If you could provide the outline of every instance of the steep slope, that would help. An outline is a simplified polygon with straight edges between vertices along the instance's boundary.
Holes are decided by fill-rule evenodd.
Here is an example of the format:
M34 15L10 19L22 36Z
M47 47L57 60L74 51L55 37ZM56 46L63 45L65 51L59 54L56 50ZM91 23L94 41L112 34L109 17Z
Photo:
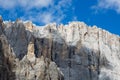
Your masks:
M41 56L38 59L35 55L34 39L32 35L32 33L25 29L25 27L23 23L19 22L19 20L14 23L12 23L10 22L5 24L1 22L0 24L1 24L0 28L4 28L2 29L0 29L0 55L0 80L64 80L63 74L62 73L54 62L48 58Z
M3 22L1 18L0 27L0 36L4 35L5 39L7 44L1 42L0 52L1 56L0 57L0 69L2 69L3 65L1 64L5 63L6 65L6 60L5 62L6 57L1 57L5 55L11 59L7 61L11 64L7 64L6 67L13 65L10 69L9 71L13 73L14 73L14 77L10 79L9 76L6 77L10 80L26 80L79 80L119 80L120 78L120 47L120 37L110 33L95 26L91 27L89 27L85 24L82 22L72 22L67 25L63 25L49 24L42 27L38 27L30 22L24 22L20 20L16 20L15 22ZM2 72L0 72L1 80L6 80L4 75L3 77ZM9 49L2 46L5 45L9 46L10 51ZM11 73L7 72L5 74L9 75ZM0 41L2 41L4 38L0 38ZM5 51L9 51L7 53L3 52ZM12 57L8 56L10 55L14 57Z

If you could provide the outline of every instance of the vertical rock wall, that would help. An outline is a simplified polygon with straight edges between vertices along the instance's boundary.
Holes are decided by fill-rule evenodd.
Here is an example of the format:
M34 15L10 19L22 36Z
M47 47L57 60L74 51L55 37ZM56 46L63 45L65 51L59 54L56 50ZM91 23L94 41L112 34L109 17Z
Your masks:
M5 75L2 75L3 71L0 72L0 75L1 79L6 80L8 77L9 79L7 80L10 80L10 73L14 73L14 77L11 78L11 80L64 80L119 80L120 78L120 72L119 74L120 66L120 62L119 64L120 58L120 37L110 33L104 30L100 29L95 26L91 27L89 27L85 24L82 22L74 22L70 23L67 25L60 25L56 26L56 24L50 24L46 25L43 27L38 27L34 25L30 22L23 22L20 20L15 21L17 22L4 22L1 20L0 34L4 36L7 44L6 45L3 41L2 43L3 38L0 38L0 69L2 69L4 65L6 65L5 69L6 69ZM5 61L7 57L8 57L13 60L8 60L9 64ZM14 65L11 67L7 71L7 69L10 65ZM9 46L9 48L4 47L5 45ZM10 55L14 57L12 57L8 56ZM5 79L5 76L7 76L6 79ZM7 53L5 52L3 51L7 51Z

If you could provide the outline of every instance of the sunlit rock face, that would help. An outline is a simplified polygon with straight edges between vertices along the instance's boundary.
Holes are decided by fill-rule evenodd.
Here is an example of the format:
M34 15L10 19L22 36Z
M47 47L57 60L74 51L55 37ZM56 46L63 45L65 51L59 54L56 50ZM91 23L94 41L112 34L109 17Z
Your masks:
M82 22L72 22L67 25L56 25L55 23L44 25L46 26L37 26L35 25L31 22L24 22L20 20L16 20L15 22L4 22L1 17L0 24L0 76L0 80L119 80L120 78L120 46L120 37L110 33L95 26L91 27L88 26Z

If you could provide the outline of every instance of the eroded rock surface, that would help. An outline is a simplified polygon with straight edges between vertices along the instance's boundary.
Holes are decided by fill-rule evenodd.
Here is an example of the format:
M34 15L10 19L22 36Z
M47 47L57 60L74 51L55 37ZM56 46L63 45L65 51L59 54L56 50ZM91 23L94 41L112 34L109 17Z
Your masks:
M0 55L0 76L1 80L119 80L120 78L120 46L120 37L110 33L95 26L91 27L89 27L85 24L82 22L72 22L67 25L63 25L49 24L42 27L35 26L32 22L24 22L20 20L18 20L14 22L4 22L1 17L0 20Z

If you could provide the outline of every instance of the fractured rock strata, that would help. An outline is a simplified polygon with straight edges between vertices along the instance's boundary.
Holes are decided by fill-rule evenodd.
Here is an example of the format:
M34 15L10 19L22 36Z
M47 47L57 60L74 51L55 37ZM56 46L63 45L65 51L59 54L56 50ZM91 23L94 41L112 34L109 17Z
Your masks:
M14 22L4 22L1 17L0 20L0 55L0 80L119 80L120 78L120 46L120 37L110 33L95 26L91 27L88 26L82 22L72 22L67 25L57 25L53 23L38 27L30 22L24 22L20 20L18 20Z

